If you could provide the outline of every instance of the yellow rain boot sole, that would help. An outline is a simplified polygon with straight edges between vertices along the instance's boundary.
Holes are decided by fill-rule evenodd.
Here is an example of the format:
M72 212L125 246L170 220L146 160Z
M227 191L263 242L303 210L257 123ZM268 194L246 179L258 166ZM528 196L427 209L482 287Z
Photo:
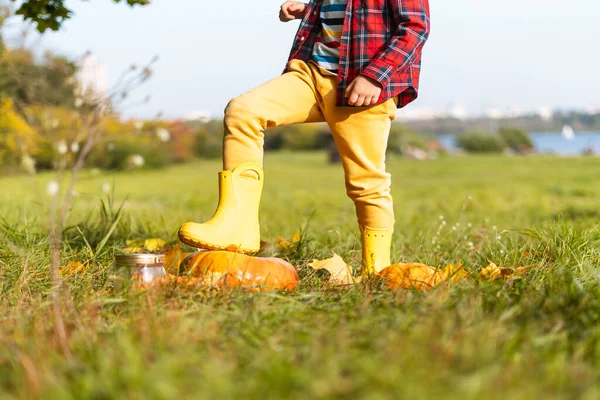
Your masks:
M245 249L239 246L240 245L230 244L226 246L220 246L201 241L200 240L189 237L182 233L180 233L179 236L180 241L183 243L196 248L217 251L223 250L224 251L236 252L240 252L244 254L249 255L257 253L261 249Z

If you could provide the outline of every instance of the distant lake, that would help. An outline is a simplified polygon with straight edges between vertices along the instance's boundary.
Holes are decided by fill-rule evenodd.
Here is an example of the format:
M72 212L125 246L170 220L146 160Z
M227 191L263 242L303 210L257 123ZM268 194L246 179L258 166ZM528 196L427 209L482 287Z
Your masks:
M559 133L549 132L537 132L530 134L538 153L553 153L563 155L581 155L584 150L590 146L595 146L596 152L600 152L600 132L587 132L575 133L573 140L568 140ZM456 135L451 134L449 135L442 135L438 137L440 142L447 148L452 150L456 149L455 140Z

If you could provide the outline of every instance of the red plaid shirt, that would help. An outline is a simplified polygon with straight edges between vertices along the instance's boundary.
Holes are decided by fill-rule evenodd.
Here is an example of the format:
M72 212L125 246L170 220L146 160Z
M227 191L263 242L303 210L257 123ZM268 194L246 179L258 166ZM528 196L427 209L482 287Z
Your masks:
M378 104L397 96L399 109L417 98L421 60L421 52L429 33L429 7L428 0L348 0L341 40L337 96L337 106L348 106L345 91L354 78L361 75L371 78L379 82L383 88ZM292 48L288 62L294 59L300 59L308 62L312 57L314 43L321 29L320 10L323 0L311 0L307 7L307 14L301 23Z

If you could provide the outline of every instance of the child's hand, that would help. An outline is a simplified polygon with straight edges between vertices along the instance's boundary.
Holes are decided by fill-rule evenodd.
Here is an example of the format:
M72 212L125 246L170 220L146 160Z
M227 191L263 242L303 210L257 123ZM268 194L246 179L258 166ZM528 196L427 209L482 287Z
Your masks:
M286 22L297 19L301 19L305 16L307 9L306 4L301 2L295 1L287 1L282 4L280 11L279 17L281 22Z
M350 105L360 107L374 105L379 99L382 89L379 83L369 78L362 76L358 76L351 82L346 91L345 95Z

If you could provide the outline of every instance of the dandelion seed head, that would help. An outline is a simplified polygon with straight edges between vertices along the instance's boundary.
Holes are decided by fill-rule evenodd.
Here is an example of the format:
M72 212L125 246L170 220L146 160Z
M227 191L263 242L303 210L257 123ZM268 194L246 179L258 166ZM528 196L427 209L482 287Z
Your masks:
M47 185L46 191L49 196L53 197L57 194L59 190L59 186L58 182L54 181L50 181Z
M156 135L160 141L164 142L168 142L169 141L171 137L170 133L167 129L163 128L158 128L156 131Z
M130 161L133 167L141 167L144 165L145 161L142 155L138 154L136 154L131 156Z
M58 154L63 155L67 153L68 152L68 148L66 143L63 141L61 141L56 144L56 149L58 153Z

